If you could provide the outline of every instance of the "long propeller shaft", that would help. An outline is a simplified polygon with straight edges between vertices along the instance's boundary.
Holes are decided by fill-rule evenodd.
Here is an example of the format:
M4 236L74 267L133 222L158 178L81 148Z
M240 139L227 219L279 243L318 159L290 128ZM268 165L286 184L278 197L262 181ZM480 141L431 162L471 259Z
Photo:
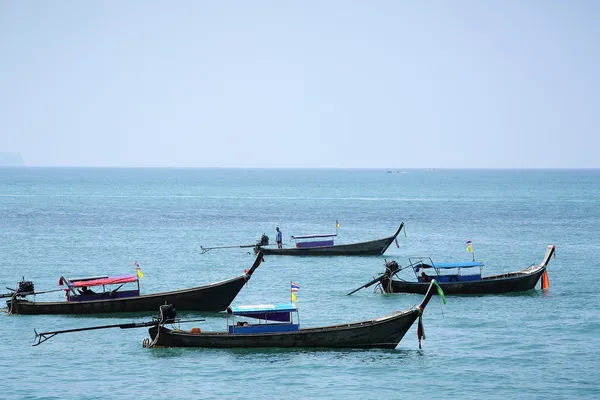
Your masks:
M32 346L37 346L42 343L50 339L58 334L85 331L104 329L115 328L126 329L147 327L160 325L158 320L154 320L152 321L136 323L130 323L107 325L89 327L79 328L64 330L45 332L38 333L35 329L35 339L38 341ZM203 319L198 319L194 320L186 320L188 321L179 320L173 321L180 323L187 322L191 322L206 321Z

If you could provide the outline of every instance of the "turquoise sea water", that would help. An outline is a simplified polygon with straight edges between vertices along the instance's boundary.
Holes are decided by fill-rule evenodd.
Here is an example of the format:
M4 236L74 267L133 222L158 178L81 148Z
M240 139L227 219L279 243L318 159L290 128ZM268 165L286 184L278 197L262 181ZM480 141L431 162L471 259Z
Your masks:
M146 316L0 316L1 399L123 398L393 398L600 398L600 299L597 288L600 251L600 170L409 170L392 173L381 170L110 169L78 168L0 168L0 284L12 287L23 276L34 281L38 290L56 288L58 277L132 273L135 259L143 269L142 291L146 293L193 286L239 275L254 259L241 248L200 254L200 246L254 243L264 232L274 241L276 224L282 228L285 243L292 234L333 233L336 219L340 221L338 244L389 236L403 220L407 231L382 257L331 257L325 258L265 257L265 262L235 300L236 304L288 301L290 279L300 284L301 323L304 327L354 321L380 316L419 303L421 295L376 295L371 288L345 296L383 270L384 258L406 264L409 256L426 255L440 261L469 260L464 241L472 238L476 259L485 263L487 274L516 270L540 262L548 244L557 244L557 256L549 263L550 290L498 296L450 297L443 309L435 296L423 316L427 338L419 351L415 325L395 350L277 350L142 349L141 342L148 335L145 329L95 331L58 336L38 347L33 347L33 329L50 330L147 320ZM224 314L191 314L185 318L206 318L206 322L191 324L206 329L225 329ZM50 293L48 299L58 299L63 295Z

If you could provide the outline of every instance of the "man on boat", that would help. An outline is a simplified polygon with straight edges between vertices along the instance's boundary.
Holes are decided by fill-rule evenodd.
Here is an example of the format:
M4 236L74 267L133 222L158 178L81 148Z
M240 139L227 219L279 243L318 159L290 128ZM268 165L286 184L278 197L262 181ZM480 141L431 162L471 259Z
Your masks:
M276 237L276 241L278 248L282 249L282 233L277 225L276 230L277 232Z
M88 295L95 294L95 292L90 289L86 286L83 286L79 291L81 295Z
M430 277L425 273L425 269L420 267L419 266L416 270L416 274L419 275L420 272L420 282L430 282Z

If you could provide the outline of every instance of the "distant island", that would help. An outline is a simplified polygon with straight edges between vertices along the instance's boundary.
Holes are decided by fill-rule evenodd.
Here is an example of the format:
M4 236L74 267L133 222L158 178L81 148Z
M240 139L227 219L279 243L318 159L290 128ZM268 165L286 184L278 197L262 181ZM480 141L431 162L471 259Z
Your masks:
M25 166L22 156L18 153L4 152L0 152L0 167L5 166Z

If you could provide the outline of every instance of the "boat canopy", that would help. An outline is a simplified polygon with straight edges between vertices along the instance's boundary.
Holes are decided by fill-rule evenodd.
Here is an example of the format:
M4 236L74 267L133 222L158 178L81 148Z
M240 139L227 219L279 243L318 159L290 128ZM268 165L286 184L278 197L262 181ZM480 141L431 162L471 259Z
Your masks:
M125 276L105 277L79 278L70 280L61 277L59 281L59 285L67 284L71 287L80 287L101 286L113 284L122 284L130 282L134 282L138 280L137 275L123 275Z
M82 281L86 281L100 279L105 278L109 278L109 276L105 276L107 275L103 276L84 277L70 278L65 278L61 276L59 280L59 285L61 285L63 284L62 280L71 281L69 282Z
M415 269L422 268L448 269L459 268L469 268L482 267L485 265L481 263L473 261L468 261L464 262L450 262L432 263L432 265L425 263L420 263L414 266Z
M276 304L243 305L239 306L229 306L227 309L227 313L236 316L241 316L258 319L283 322L287 322L291 320L291 313L299 311L294 303L278 303Z
M292 239L303 239L316 238L320 238L335 237L338 235L336 234L313 234L309 235L301 235L291 236Z

